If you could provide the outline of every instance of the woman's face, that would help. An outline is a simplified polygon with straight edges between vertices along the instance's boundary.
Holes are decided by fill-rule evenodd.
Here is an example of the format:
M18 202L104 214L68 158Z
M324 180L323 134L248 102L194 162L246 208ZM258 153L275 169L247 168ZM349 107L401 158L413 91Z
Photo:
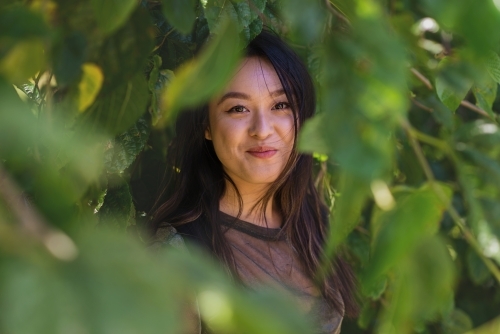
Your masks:
M231 81L223 92L209 103L209 125L205 132L205 138L212 141L216 153L225 171L238 186L245 184L269 184L276 180L287 162L293 148L294 136L294 116L280 81L272 65L266 60L256 57L252 57L244 59Z

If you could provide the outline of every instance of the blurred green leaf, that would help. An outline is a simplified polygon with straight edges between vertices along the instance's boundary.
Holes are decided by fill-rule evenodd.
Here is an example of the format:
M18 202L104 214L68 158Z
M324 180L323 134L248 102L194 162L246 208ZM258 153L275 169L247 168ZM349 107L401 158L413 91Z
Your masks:
M476 105L487 112L491 118L495 119L494 111L492 110L492 106L496 98L497 93L498 85L496 81L488 77L487 79L481 82L476 82L472 88L472 92L473 92L476 99ZM500 63L499 65L499 74L500 72Z
M439 223L446 207L446 203L443 204L430 185L426 184L420 188L410 193L406 193L401 197L396 197L396 206L393 210L383 212L373 217L372 226L377 226L378 232L374 237L372 257L365 273L365 278L367 283L385 273L392 267L400 263L408 254L414 250L420 239L434 234L439 228ZM441 190L450 198L451 194L450 188L440 185Z
M106 34L114 32L124 24L138 4L138 2L134 0L91 0L91 2L94 12L95 17L100 28Z
M482 284L488 279L492 277L490 271L485 265L481 258L477 255L475 251L469 248L466 255L466 262L469 275L472 281L476 284Z
M400 261L395 271L396 281L393 287L390 303L386 309L379 324L379 333L412 333L414 324L424 322L436 318L436 316L444 314L449 306L449 301L453 295L453 285L455 278L454 266L447 249L443 242L436 236L418 239L418 244L412 251L406 261Z
M174 27L184 34L189 33L193 28L196 17L195 6L196 8L196 0L162 0L162 6L163 12L165 16Z
M374 320L377 313L377 309L376 309L371 301L367 301L363 306L360 312L357 322L360 328L364 329L368 329L368 328Z
M133 163L137 156L143 149L149 137L149 126L147 122L144 118L140 118L133 126L110 142L104 156L105 167L108 173L120 173L122 172Z
M495 334L499 332L500 330L500 318L498 317L491 321L479 327L467 332L466 334Z
M107 93L125 82L130 80L144 72L147 64L149 55L153 48L152 34L150 18L146 10L140 7L132 13L130 18L119 30L108 36L98 43L94 47L89 49L93 51L90 55L88 62L92 62L98 65L103 71L104 77L103 92ZM134 3L138 2L133 0Z
M282 2L283 8L284 21L293 23L291 25L294 29L291 35L295 35L299 42L303 43L307 43L318 40L324 24L324 20L326 19L326 10L321 6L320 1L312 1L290 0Z
M220 91L231 77L238 62L241 50L236 28L232 22L226 22L219 35L215 37L203 52L195 59L183 65L176 74L176 76L168 86L162 97L163 123L171 122L183 108L194 107L200 105L205 102L215 94Z
M337 201L336 199L335 210L331 216L330 214L330 233L326 247L326 252L328 255L332 255L334 251L345 239L354 228L359 224L361 211L369 190L369 185L368 185L357 177L345 171L341 176L340 186L339 188L340 196Z
M491 49L496 47L500 37L500 33L497 28L500 24L500 13L493 1L485 1L479 7L475 3L467 0L441 0L437 1L431 0L420 0L419 2L426 13L437 20L442 25L444 29L458 34L466 39L467 45L471 51L476 52L479 56L483 56Z
M459 309L454 309L450 316L444 319L441 325L443 330L443 334L459 334L464 333L472 329L473 324L470 316L463 311Z
M80 32L72 32L65 36L54 46L54 53L52 65L58 84L65 86L70 84L77 80L81 72L81 67L85 61L88 45L85 36Z

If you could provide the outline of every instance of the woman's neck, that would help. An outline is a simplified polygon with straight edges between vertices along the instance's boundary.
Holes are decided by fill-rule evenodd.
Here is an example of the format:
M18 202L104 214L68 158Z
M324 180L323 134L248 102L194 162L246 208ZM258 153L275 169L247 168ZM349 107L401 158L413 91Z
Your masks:
M247 187L239 191L243 203L240 219L256 225L263 226L270 228L281 228L282 220L281 214L274 204L272 199L267 203L264 212L265 217L262 214L262 207L259 201L265 194L267 187ZM219 203L219 210L234 217L238 216L240 204L237 194L232 184L227 183L226 190ZM255 206L258 202L260 205Z

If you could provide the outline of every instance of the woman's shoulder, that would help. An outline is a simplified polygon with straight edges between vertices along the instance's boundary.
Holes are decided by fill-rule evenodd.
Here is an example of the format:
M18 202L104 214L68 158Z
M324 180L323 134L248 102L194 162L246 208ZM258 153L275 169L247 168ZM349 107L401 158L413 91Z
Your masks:
M174 227L164 222L157 230L155 234L149 243L149 248L153 250L157 250L166 247L172 247L178 249L185 249L185 243L183 238Z

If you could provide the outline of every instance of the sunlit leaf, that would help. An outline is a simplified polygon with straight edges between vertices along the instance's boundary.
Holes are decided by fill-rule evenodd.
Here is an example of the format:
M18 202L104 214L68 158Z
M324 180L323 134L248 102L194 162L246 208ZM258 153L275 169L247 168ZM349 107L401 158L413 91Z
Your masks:
M79 95L79 99L78 110L81 112L85 111L95 100L102 86L103 80L103 75L101 69L96 65L91 63L87 63L82 65L82 78L78 85Z
M20 83L28 79L42 69L45 63L45 54L43 42L38 39L29 40L29 39L17 43L15 46L10 49L7 55L0 59L0 75L2 75L10 81L14 83Z

